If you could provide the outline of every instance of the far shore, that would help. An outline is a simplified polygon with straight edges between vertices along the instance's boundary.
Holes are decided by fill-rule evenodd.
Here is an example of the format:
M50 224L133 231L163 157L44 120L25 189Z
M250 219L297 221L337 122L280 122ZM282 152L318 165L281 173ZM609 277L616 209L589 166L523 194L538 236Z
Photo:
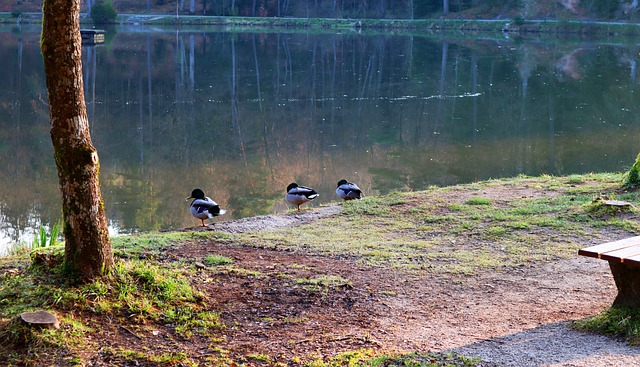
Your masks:
M203 16L164 14L118 14L115 25L157 26L161 25L174 26L206 26L290 29L303 29L321 31L351 30L356 32L365 31L445 32L453 31L469 33L478 32L498 32L507 36L511 34L516 35L530 34L595 36L614 37L635 36L640 35L640 23L561 20L489 19L420 19L416 20L402 19L346 19L324 18L288 18ZM17 25L28 24L37 24L41 22L42 13L26 12L17 16L10 13L0 13L0 23ZM81 23L83 27L108 27L110 24L96 25L86 13L81 13Z

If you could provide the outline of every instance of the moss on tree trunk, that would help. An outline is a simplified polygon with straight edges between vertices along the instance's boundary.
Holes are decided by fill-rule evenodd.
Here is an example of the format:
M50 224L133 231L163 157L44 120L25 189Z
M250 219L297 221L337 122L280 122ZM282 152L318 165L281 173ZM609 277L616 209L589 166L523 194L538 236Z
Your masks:
M65 238L65 261L67 268L78 276L80 280L87 281L107 272L114 265L106 218L99 182L99 158L91 140L84 96L81 57L81 39L79 23L80 0L45 0L43 6L43 19L41 45L45 69L50 111L51 127L51 135L62 196L63 214L65 223L63 231Z

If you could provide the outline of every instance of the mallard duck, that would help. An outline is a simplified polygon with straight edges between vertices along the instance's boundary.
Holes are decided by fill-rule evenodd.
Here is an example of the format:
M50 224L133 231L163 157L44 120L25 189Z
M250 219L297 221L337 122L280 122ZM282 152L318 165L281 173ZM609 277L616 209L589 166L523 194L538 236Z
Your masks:
M287 189L287 193L285 199L289 202L297 206L298 211L300 211L300 205L301 205L314 199L320 195L313 189L308 187L300 186L295 182L288 185Z
M190 213L196 218L201 219L203 228L205 226L204 219L211 218L225 214L226 210L220 208L218 204L208 197L205 196L204 192L200 189L194 189L191 194L186 200L194 199L190 206Z
M363 195L361 190L356 184L349 182L345 179L341 179L337 184L336 194L341 198L346 201L347 200L361 199Z

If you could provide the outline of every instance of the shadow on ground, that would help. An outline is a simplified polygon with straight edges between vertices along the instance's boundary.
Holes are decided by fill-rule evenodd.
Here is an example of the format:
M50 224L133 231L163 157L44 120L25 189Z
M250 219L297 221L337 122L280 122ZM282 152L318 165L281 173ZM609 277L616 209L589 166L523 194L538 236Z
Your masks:
M585 333L571 329L568 322L559 322L523 331L513 334L481 341L449 350L459 354L477 357L501 367L522 367L563 366L570 367L603 366L635 366L640 365L640 348L629 346L622 341L613 340L607 336Z

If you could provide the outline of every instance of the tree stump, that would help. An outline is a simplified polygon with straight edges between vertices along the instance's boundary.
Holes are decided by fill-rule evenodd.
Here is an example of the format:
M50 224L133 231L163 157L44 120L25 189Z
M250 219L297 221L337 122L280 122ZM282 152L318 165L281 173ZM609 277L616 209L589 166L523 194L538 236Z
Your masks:
M42 310L33 312L25 312L19 315L19 320L28 325L33 327L50 328L60 329L60 324L56 316L49 312Z

